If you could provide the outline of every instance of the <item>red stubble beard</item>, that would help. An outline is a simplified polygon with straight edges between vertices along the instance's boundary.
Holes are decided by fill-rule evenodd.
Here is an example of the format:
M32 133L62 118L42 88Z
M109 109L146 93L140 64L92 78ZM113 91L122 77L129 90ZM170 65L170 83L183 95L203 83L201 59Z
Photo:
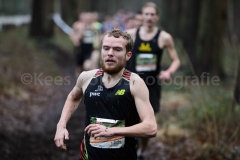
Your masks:
M100 59L100 64L104 72L105 72L109 74L115 74L121 71L125 66L126 62L126 58L124 58L117 63L115 64L117 65L110 66L106 65L103 59L101 57Z

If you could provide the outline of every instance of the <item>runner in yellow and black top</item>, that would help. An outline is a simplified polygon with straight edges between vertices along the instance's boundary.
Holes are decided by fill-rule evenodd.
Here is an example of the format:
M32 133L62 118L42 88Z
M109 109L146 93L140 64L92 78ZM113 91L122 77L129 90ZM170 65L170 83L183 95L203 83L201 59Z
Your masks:
M160 107L159 99L160 97L160 87L161 87L158 82L158 74L160 73L161 69L160 64L162 56L162 51L163 51L158 45L158 38L162 30L158 30L152 39L148 40L142 40L139 35L139 33L140 29L137 29L136 33L136 37L134 45L133 50L132 49L133 54L131 58L128 62L126 68L137 74L145 81L150 93L150 99L151 105L152 105L155 112L158 112Z
M80 160L137 160L135 137L152 137L156 136L157 130L157 126L152 107L149 101L149 95L148 90L143 80L136 74L130 72L124 68L126 62L131 58L132 52L133 40L129 34L118 29L112 29L105 34L101 42L101 56L100 61L102 69L97 69L84 72L81 73L74 88L69 94L63 109L61 117L58 123L55 138L55 142L56 146L66 150L66 145L64 144L64 140L69 139L68 132L66 128L67 123L73 113L77 108L83 95L85 98L84 102L86 107L86 122L85 135L82 143L80 146L81 149Z
M143 24L138 28L134 28L127 31L131 36L135 42L134 45L134 49L132 50L133 56L130 60L126 68L133 72L138 73L144 80L149 90L150 100L152 106L153 106L155 113L159 111L160 105L160 83L157 82L160 80L167 81L171 79L172 74L177 70L180 65L180 63L174 44L173 40L170 34L164 31L159 29L156 25L156 23L159 19L159 12L158 8L155 4L151 2L147 2L142 8L142 19ZM160 65L162 54L162 49L166 49L168 55L171 60L171 64L167 70L161 70ZM138 150L138 154L139 160L143 160L143 153L147 146L148 139L141 139L140 143Z

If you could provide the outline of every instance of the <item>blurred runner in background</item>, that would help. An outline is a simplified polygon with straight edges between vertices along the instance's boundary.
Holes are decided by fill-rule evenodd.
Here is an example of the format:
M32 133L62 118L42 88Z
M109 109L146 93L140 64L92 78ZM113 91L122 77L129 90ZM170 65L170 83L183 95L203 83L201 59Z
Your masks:
M88 12L84 12L80 14L79 20L74 23L72 27L73 29L72 33L70 34L70 38L72 41L75 47L76 69L76 74L78 75L83 71L98 68L99 64L99 45L100 41L99 32L101 30L101 26L96 20L97 16L96 13Z
M135 14L134 18L134 22L135 28L138 28L142 26L143 22L142 12L140 11L139 11Z
M136 28L128 30L127 31L132 37L134 41L134 46L132 52L133 54L131 59L127 62L126 68L133 72L137 73L145 82L149 90L150 101L155 113L159 112L160 107L161 87L159 80L168 81L176 70L177 70L180 65L180 62L177 53L175 49L173 40L170 34L160 29L156 25L156 23L159 19L159 12L157 6L151 2L147 2L142 8L142 12L143 24L140 28ZM167 70L162 70L160 65L163 51L165 48L172 62L170 66ZM143 137L139 143L138 152L137 152L139 160L143 160L143 153L146 148L149 139Z

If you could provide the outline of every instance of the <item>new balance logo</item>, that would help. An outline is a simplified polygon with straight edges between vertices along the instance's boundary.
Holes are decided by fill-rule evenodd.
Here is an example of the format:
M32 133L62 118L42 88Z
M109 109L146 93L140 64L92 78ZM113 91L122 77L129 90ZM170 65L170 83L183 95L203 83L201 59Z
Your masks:
M122 90L118 90L115 94L116 95L124 95L125 91L125 89L120 89Z

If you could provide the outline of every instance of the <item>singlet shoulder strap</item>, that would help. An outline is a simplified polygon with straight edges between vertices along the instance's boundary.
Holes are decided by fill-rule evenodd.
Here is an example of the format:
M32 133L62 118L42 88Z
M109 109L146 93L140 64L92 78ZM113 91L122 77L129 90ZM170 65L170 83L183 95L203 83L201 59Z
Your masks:
M140 39L140 35L139 34L140 28L138 28L136 32L136 39Z
M129 70L125 69L123 73L122 77L128 81L130 81L131 73Z
M153 39L157 39L159 37L160 33L162 30L160 29L159 28L156 34Z
M95 74L94 76L95 78L102 75L103 73L103 71L101 67Z

